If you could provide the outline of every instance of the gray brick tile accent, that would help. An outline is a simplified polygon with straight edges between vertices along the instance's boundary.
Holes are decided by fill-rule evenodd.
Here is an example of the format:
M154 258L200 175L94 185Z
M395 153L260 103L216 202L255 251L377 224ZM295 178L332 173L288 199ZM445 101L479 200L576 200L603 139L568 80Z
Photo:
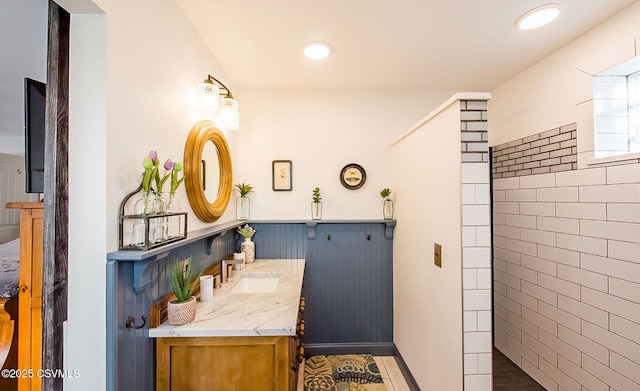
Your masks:
M555 128L541 133L540 136L541 139L558 135L560 133L560 129L559 128Z
M537 141L532 142L531 145L533 147L535 147L547 145L549 144L549 138L544 138Z
M550 143L554 143L563 141L571 139L571 133L562 133L562 134L550 138Z
M560 144L558 143L553 143L555 144L550 144L540 147L540 152L547 152L559 149L560 148Z
M551 172L550 171L550 167L542 167L538 168L532 169L532 175L540 174L545 173Z
M539 134L534 134L534 135L523 138L523 143L528 143L539 140L540 138L540 134L538 133Z
M572 154L572 149L570 148L564 148L566 149L562 149L551 151L550 153L550 157L560 157L570 155Z
M550 158L552 159L548 159L541 161L541 166L549 166L556 165L560 164L560 158Z
M532 161L548 159L549 157L549 152L546 152L542 153L535 155L532 156Z
M536 154L540 153L540 147L534 147L536 148L531 148L525 151L523 151L523 156L527 156Z
M577 169L577 125L574 123L501 144L492 148L493 155L492 164L495 169L491 176L495 179L518 176L532 175L544 173L573 170ZM471 150L468 145L466 151L474 151L476 147ZM482 132L483 138L486 133Z

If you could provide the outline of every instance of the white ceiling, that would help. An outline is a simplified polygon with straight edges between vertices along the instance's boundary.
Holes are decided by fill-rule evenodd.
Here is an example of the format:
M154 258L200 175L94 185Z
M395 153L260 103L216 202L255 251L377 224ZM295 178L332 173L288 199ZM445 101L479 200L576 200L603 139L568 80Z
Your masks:
M558 0L562 7L560 17L552 24L535 31L521 31L515 28L517 18L531 8L547 3L543 0L368 0L176 0L222 66L234 89L361 89L490 91L527 67L636 1L632 0ZM23 77L45 80L47 0L3 1L0 20L0 137L23 137ZM329 42L334 53L324 61L314 62L303 57L300 50L305 43L318 40Z
M220 63L236 89L415 89L471 91L489 91L637 0L557 0L561 5L561 14L553 24L534 31L519 31L515 26L517 19L529 9L554 1L526 0L368 0L176 0ZM333 47L333 54L322 62L312 62L301 55L302 46L309 41L325 41Z

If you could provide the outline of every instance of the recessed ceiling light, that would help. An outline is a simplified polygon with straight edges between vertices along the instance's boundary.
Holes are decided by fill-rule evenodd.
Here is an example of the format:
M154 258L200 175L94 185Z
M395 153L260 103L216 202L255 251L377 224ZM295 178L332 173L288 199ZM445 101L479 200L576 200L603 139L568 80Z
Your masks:
M521 29L527 30L539 28L551 22L559 15L560 9L560 4L548 4L536 8L526 13L518 19L517 26Z
M321 42L312 42L305 45L303 50L306 57L313 60L320 60L325 58L329 55L331 51L329 45L325 43Z

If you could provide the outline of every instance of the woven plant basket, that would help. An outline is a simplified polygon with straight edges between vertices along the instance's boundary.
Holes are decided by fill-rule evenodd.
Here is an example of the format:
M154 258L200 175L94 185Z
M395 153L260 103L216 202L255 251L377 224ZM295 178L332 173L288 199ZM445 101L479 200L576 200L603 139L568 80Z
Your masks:
M175 302L175 300L168 302L167 306L168 320L171 325L177 326L186 324L191 322L195 319L196 309L196 299L194 295L190 299L184 302L180 303Z

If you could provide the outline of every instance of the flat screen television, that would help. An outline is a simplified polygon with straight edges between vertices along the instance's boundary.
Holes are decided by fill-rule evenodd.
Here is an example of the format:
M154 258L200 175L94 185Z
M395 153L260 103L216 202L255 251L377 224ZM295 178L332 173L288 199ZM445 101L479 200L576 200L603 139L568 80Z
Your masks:
M46 84L29 78L24 78L25 100L25 155L26 193L44 193L44 162L45 140Z

